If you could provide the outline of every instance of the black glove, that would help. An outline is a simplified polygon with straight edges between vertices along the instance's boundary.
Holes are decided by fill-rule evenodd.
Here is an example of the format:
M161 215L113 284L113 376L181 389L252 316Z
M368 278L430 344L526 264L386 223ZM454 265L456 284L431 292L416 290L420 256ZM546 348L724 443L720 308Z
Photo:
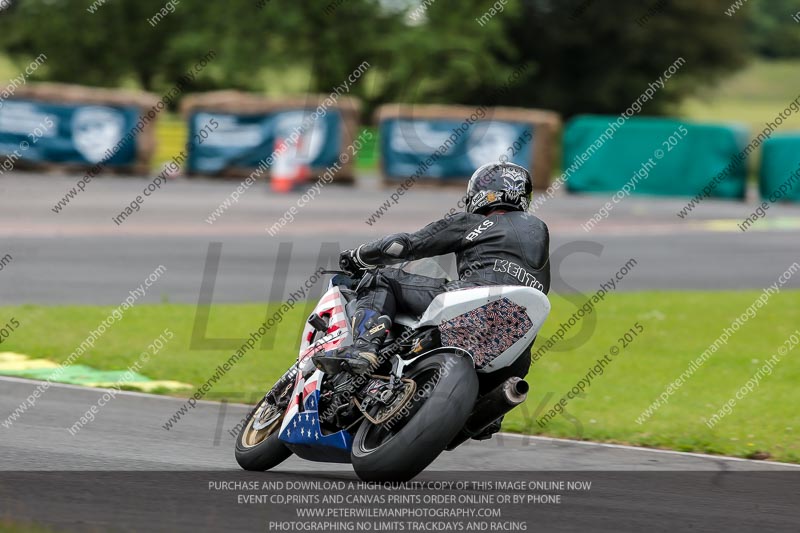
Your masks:
M361 268L355 258L355 250L345 250L340 253L339 265L342 270L351 274L354 274L360 270Z
M341 269L347 272L354 274L362 270L368 270L376 267L376 265L371 265L363 262L360 258L358 251L359 249L353 250L346 250L340 253L339 264Z

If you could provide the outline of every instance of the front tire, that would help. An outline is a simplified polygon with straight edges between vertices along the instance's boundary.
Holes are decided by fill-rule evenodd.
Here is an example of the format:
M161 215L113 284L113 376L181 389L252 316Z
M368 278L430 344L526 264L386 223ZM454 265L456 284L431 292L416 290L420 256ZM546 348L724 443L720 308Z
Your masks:
M355 434L351 455L352 464L358 477L366 481L406 481L412 479L434 460L463 427L473 408L478 392L478 380L471 358L450 353L431 355L415 363L404 376L415 381L418 390L407 405L410 412L408 416L387 428L387 423L377 426L365 420Z
M250 414L236 441L235 454L237 463L245 470L258 471L268 470L280 464L293 454L278 438L280 426L283 419L283 410L267 403L265 397ZM260 429L255 429L253 424L266 425Z

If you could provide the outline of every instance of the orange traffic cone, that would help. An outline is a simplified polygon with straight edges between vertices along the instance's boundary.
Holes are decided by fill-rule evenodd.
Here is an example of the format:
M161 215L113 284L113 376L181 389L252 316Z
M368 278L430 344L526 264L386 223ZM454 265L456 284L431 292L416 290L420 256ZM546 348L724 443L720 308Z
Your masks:
M296 165L295 186L297 188L302 188L306 183L310 181L311 175L311 169L309 164L305 163L304 158L298 157L295 161ZM305 136L300 136L297 143L297 148L296 152L298 155L303 152L304 142L305 144Z
M295 182L297 186L302 186L309 182L311 178L311 169L309 165L304 163L300 163L296 165L296 169Z
M296 171L293 167L295 166L290 153L285 148L285 141L281 138L277 138L275 144L275 153L278 154L274 161L272 168L270 184L273 192L283 193L290 192L294 185Z

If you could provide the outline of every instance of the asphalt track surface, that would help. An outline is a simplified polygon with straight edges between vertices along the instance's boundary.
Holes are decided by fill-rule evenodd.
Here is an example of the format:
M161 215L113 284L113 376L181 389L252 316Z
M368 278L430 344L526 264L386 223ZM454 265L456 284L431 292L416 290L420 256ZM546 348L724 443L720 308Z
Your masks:
M269 521L298 521L296 505L242 504L237 498L251 493L241 490L210 490L211 481L357 481L349 465L317 464L292 457L270 473L241 472L233 459L233 438L227 433L247 411L246 406L201 402L168 432L162 425L181 405L183 400L123 392L103 407L95 419L73 435L67 430L105 391L55 384L9 429L4 428L0 448L0 517L13 516L16 521L37 521L60 530L93 531L266 531ZM438 458L416 481L430 483L457 480L488 482L515 480L592 481L591 491L563 493L561 504L501 506L503 521L526 522L529 530L558 531L640 531L644 530L749 531L795 531L800 515L797 505L800 469L791 465L609 445L503 434L487 442L471 442ZM13 378L0 378L0 412L10 412L31 394L37 382ZM302 494L332 492L319 490L271 490L251 494ZM503 491L472 486L474 490L449 492L500 495ZM428 488L419 494L449 493ZM376 491L355 490L350 493L364 494Z
M2 428L4 437L0 443L0 470L97 470L144 471L187 470L192 471L239 470L233 455L233 437L227 433L249 412L245 405L201 402L168 431L162 426L183 404L183 399L124 392L103 407L96 418L73 436L68 430L106 391L100 389L54 384L37 402L8 429ZM563 440L505 434L498 438L483 442L473 441L441 456L430 468L436 470L453 471L465 469L511 471L521 468L538 471L635 470L719 471L746 470L792 470L800 477L800 466L786 464ZM1 376L0 413L10 413L31 393L38 382ZM320 469L319 464L292 458L278 468L283 471L314 471ZM352 473L350 465L325 464L324 470Z
M141 301L197 303L211 243L222 243L213 299L220 302L279 300L304 283L320 260L332 261L336 251L393 232L415 230L440 217L459 202L460 188L435 189L419 185L406 193L372 226L365 222L395 189L381 187L377 179L362 179L356 188L328 184L273 237L266 231L297 202L301 194L273 195L263 183L255 184L212 225L204 220L237 188L238 180L176 179L163 186L119 227L111 220L147 186L148 179L112 177L95 179L58 214L51 209L78 178L16 173L0 178L0 257L10 254L14 260L0 271L0 301L4 304L117 304L160 264L168 271ZM609 216L588 233L581 227L612 195L604 195L577 197L555 196L536 212L550 226L554 292L577 291L593 293L632 257L638 263L615 290L624 291L655 289L760 289L772 283L798 258L797 245L800 228L800 206L774 205L759 228L742 233L735 225L753 211L755 199L747 203L706 200L685 221L675 216L687 200L628 197L614 207ZM785 288L800 288L800 278L794 277Z
M204 221L236 187L239 181L174 180L145 201L141 209L119 227L110 220L148 184L146 179L109 177L93 181L59 215L50 210L78 178L16 174L0 178L0 257L13 256L0 272L1 305L38 304L118 304L160 264L168 269L141 301L197 303L211 243L222 243L213 301L260 301L283 298L312 274L320 255L391 232L415 230L455 206L462 191L418 187L407 193L374 225L364 222L393 192L367 179L354 188L329 185L274 237L266 232L300 195L272 196L262 183L254 186L213 225ZM349 465L322 465L291 458L272 473L256 475L239 471L232 454L233 438L227 433L247 411L246 406L201 403L168 432L161 425L181 406L181 400L125 393L103 408L96 420L73 436L67 430L103 394L101 390L55 385L10 428L0 428L0 519L42 522L58 530L99 531L268 530L268 519L296 520L292 506L241 506L231 494L219 494L206 488L210 479L356 480ZM532 474L542 479L593 479L596 484L588 496L573 496L563 505L508 509L504 517L531 521L527 530L590 531L694 530L699 531L797 531L799 470L790 465L542 438L503 435L483 444L473 442L442 455L419 479L433 481L468 475L481 480L499 480ZM754 203L706 201L685 221L675 215L686 200L626 198L590 233L580 227L609 198L605 195L574 198L558 195L536 213L550 225L554 257L554 291L593 292L632 257L638 262L615 290L764 288L798 258L799 207L774 205L761 227L742 233L735 226L754 209ZM10 413L32 393L35 382L0 377L0 413ZM281 268L287 272L285 279L275 279ZM785 288L800 286L793 278Z

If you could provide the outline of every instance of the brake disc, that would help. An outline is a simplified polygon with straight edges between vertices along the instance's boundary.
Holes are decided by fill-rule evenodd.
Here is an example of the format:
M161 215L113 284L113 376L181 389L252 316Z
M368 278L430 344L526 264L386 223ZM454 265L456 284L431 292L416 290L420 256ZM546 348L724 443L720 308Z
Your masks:
M396 393L394 398L386 405L380 408L374 417L366 411L358 400L354 398L356 405L368 421L376 425L380 425L393 418L396 414L402 410L414 394L416 390L416 384L412 379L402 378L401 380L404 385L403 390ZM388 377L380 376L372 376L376 378L389 379Z
M275 421L279 419L282 414L282 410L276 406L263 402L261 407L258 412L254 415L253 420L252 429L258 431L272 425Z

